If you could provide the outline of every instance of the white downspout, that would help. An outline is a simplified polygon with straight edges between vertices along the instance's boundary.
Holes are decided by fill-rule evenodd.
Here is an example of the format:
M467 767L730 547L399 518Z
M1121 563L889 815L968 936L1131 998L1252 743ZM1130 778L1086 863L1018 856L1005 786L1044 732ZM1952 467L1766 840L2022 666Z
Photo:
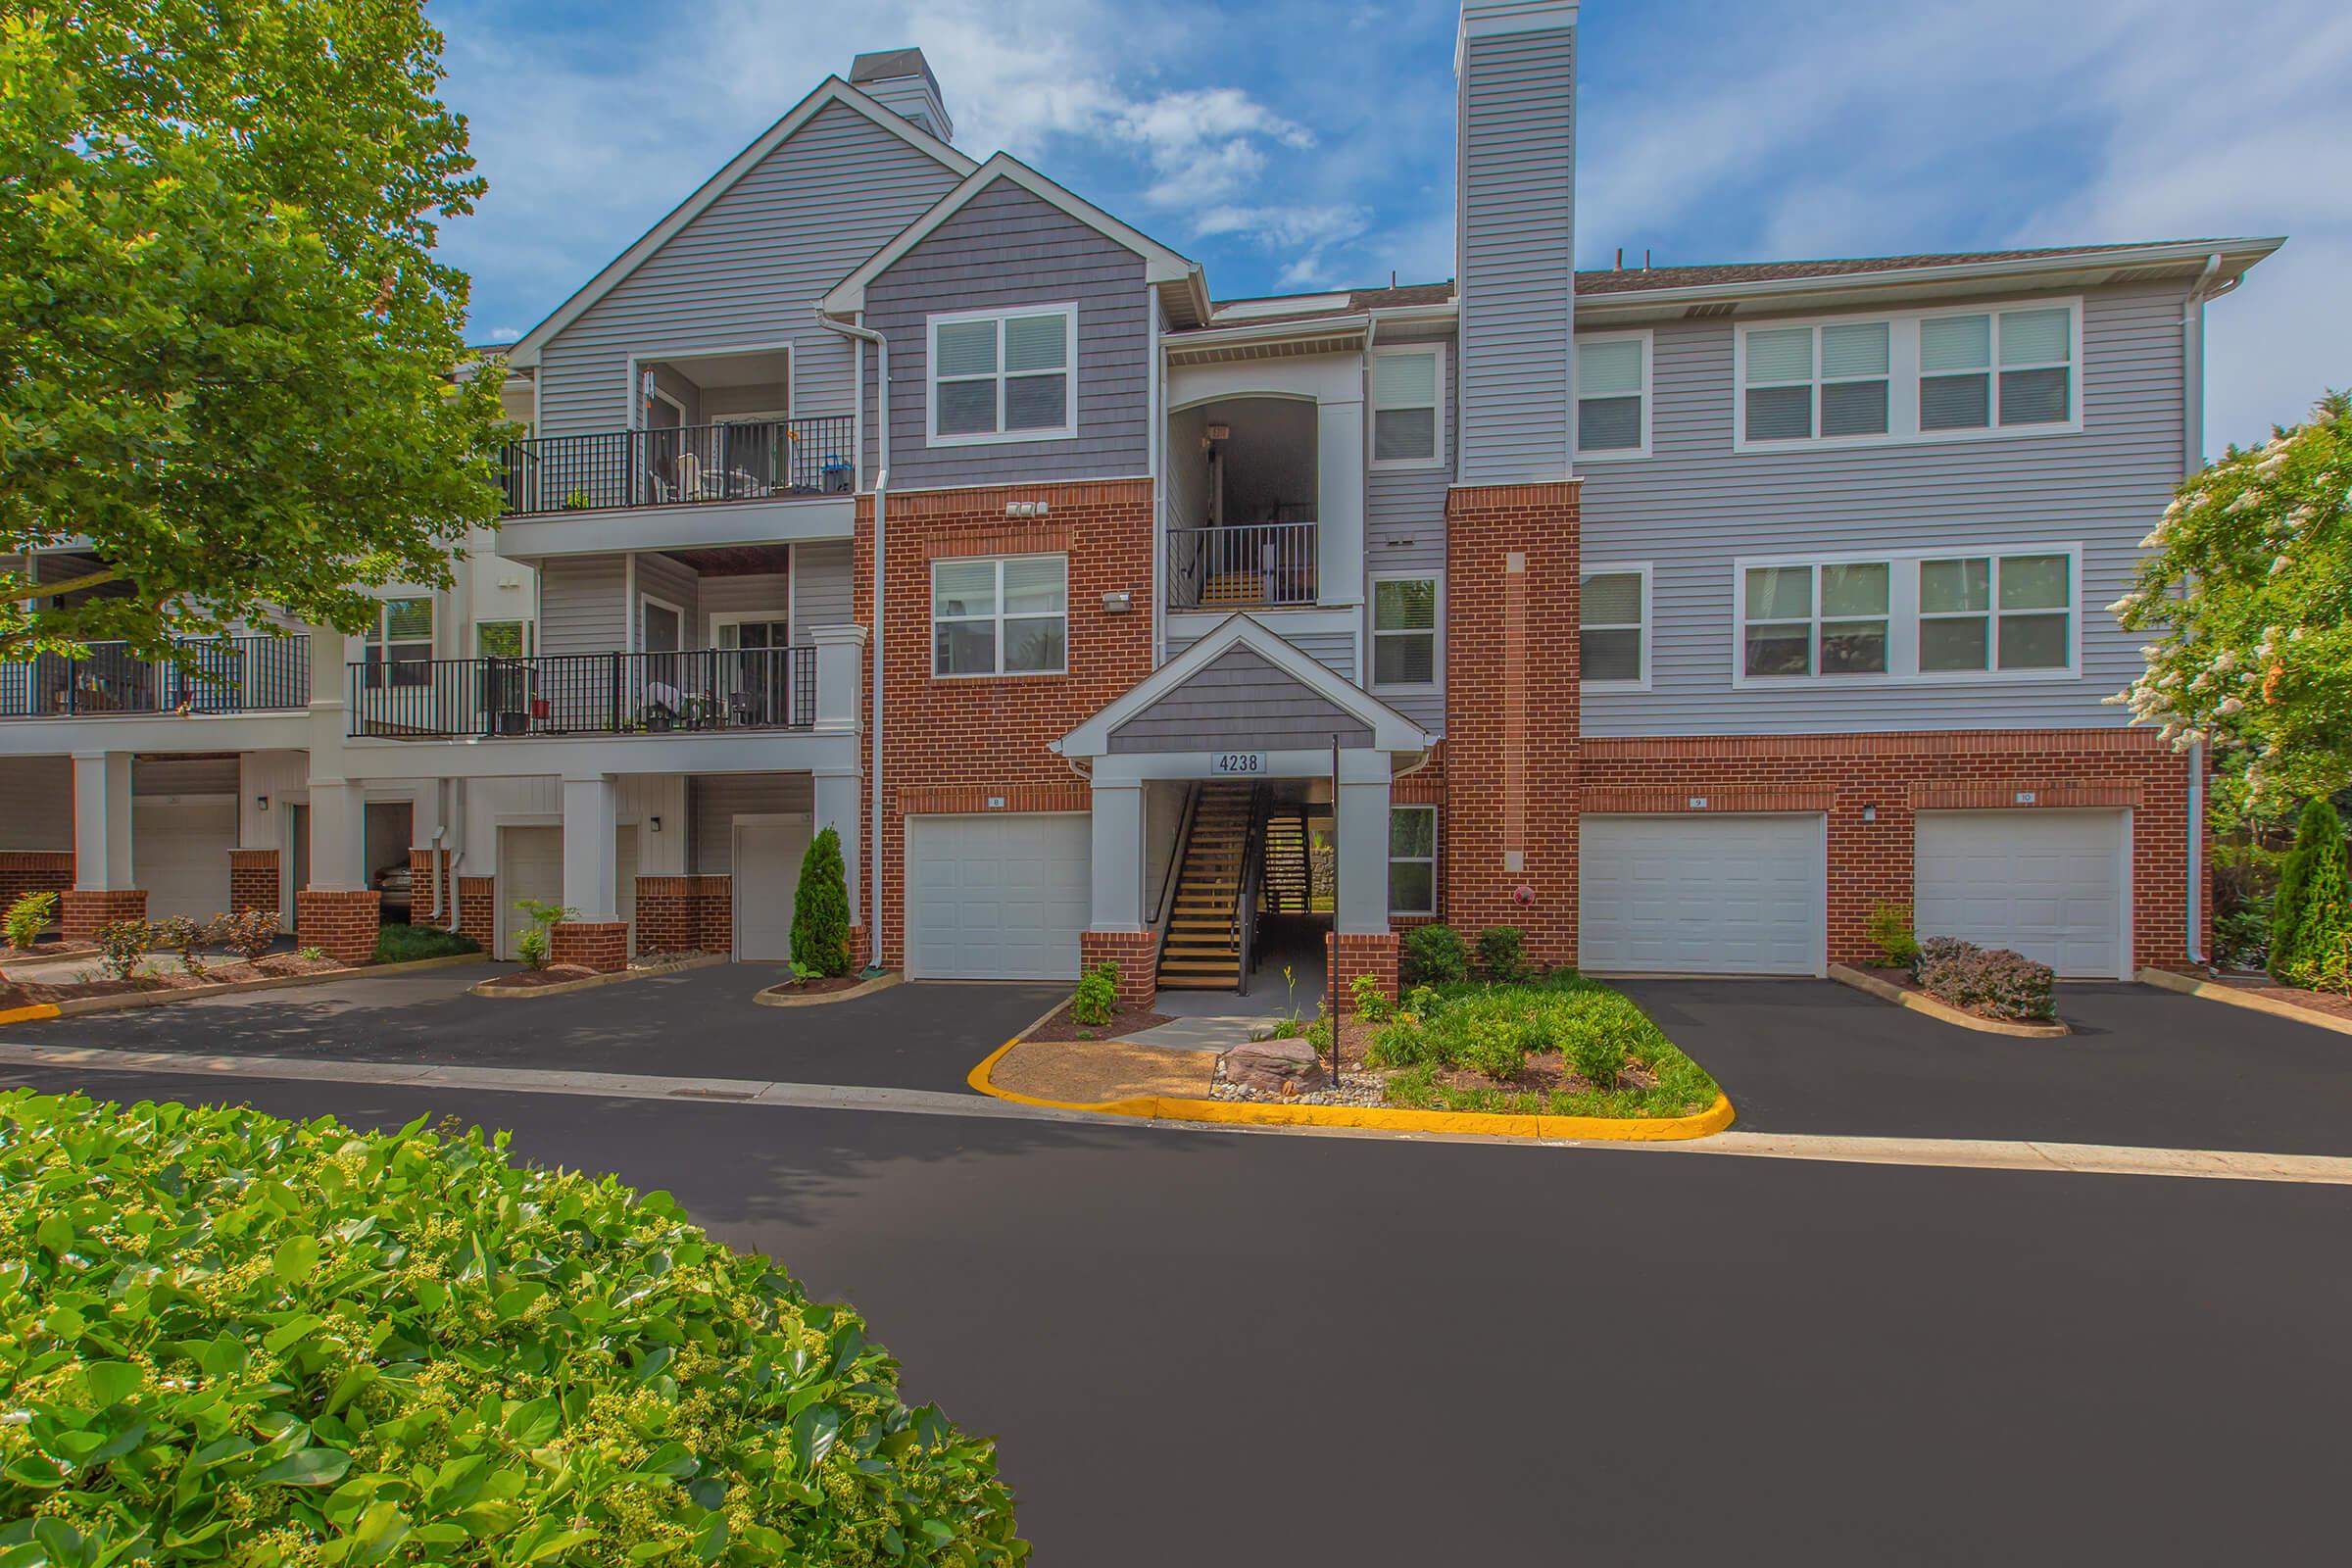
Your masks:
M873 486L874 553L872 654L872 687L870 698L868 912L871 968L881 968L883 957L883 745L885 650L886 503L890 474L890 365L888 336L870 327L837 320L818 310L813 314L819 327L876 348L878 395L877 466ZM858 408L863 412L863 385L858 388Z
M2234 288L2235 280L2216 285L2222 260L2220 253L2210 254L2184 304L2183 320L2184 388L2182 460L2184 476L2196 474L2203 466L2205 349L2205 302ZM2205 961L2202 941L2204 770L2206 758L2202 742L2188 749L2185 902L2185 954L2192 963Z

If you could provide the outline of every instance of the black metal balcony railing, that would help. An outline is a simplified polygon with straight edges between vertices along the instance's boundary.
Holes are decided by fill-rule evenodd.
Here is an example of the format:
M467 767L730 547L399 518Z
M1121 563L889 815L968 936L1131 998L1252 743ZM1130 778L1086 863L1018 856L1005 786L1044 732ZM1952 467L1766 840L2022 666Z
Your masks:
M82 658L44 653L27 660L0 662L0 718L181 713L232 713L306 709L311 695L310 641L306 634L180 640L173 655L161 661L143 658L122 643L93 643Z
M605 653L509 658L371 661L349 665L349 734L382 738L519 737L811 728L815 718L815 648L717 649L667 653Z
M506 515L628 507L667 506L798 495L848 494L854 489L854 420L843 416L535 437L507 444L502 469Z
M1311 606L1317 602L1317 524L1312 521L1169 528L1167 543L1169 608L1180 610Z

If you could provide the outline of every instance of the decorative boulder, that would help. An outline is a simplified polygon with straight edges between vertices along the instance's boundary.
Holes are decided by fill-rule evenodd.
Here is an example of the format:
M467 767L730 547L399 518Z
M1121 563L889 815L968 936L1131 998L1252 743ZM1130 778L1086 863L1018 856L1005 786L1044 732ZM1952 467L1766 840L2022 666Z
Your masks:
M1326 1087L1328 1079L1313 1049L1304 1040L1295 1038L1258 1041L1228 1048L1220 1057L1225 1081L1244 1088L1275 1094L1304 1092Z

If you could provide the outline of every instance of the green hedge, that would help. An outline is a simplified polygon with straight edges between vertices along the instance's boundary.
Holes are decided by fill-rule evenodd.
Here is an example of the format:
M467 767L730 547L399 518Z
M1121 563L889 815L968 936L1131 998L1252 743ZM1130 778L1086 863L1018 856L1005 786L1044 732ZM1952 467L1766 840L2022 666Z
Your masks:
M375 961L382 964L478 953L481 949L477 941L464 934L429 925L388 924L380 928L373 956Z
M900 1400L896 1365L847 1308L815 1304L768 1260L709 1241L666 1194L510 1162L505 1135L356 1134L329 1118L297 1125L239 1109L144 1102L128 1108L17 1092L0 1101L0 1566L126 1562L237 1564L1007 1564L1026 1560L990 1445Z

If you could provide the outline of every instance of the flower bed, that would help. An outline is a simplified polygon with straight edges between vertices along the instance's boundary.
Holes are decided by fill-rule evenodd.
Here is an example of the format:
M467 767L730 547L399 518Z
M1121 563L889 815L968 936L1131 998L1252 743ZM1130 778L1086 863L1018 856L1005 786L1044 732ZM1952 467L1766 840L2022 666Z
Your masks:
M505 1135L358 1134L327 1118L297 1125L243 1109L143 1103L129 1108L18 1093L0 1098L0 1559L54 1562L176 1561L618 1565L641 1562L1005 1565L1026 1559L990 1444L900 1399L896 1365L849 1309L815 1303L769 1260L710 1242L664 1194L510 1163Z
M0 1008L45 1004L54 1004L85 999L139 993L182 991L223 986L251 980L278 978L350 969L354 966L329 958L280 952L250 960L230 960L208 965L201 973L154 967L128 978L99 977L50 982L29 976L13 976L0 985Z
M1931 937L1921 942L1910 974L1920 990L1945 1004L1982 1017L2005 1021L2041 1023L2055 1019L2053 969L2007 949L1986 949L1953 937Z

